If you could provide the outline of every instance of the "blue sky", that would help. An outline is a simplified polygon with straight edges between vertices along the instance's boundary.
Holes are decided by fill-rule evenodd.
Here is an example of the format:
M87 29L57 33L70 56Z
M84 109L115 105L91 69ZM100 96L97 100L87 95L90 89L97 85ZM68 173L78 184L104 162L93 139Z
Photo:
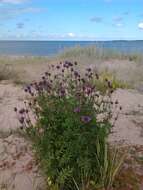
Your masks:
M0 40L139 40L143 39L143 0L0 0Z

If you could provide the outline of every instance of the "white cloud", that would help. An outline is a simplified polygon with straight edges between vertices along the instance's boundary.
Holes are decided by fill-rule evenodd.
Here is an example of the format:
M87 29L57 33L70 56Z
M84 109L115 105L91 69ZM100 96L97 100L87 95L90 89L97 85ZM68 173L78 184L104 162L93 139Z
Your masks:
M115 26L118 27L123 27L123 24L121 23L116 23Z
M139 29L143 29L143 22L142 22L138 24L138 27Z
M0 3L4 3L17 4L23 3L28 0L0 0Z
M79 40L95 40L96 38L95 36L91 36L79 35L74 34L74 37L69 33L58 34L54 33L49 34L44 31L41 30L40 32L37 28L36 30L30 31L28 33L22 34L24 33L23 32L21 33L19 29L19 33L20 35L23 34L24 35L20 37L22 38L20 39L31 39L35 40L39 39L42 40L40 39L45 40L74 40L72 39ZM15 36L14 37L15 33L13 36L10 36L8 33L7 38L10 39L16 39L19 37Z
M68 33L68 36L72 38L74 38L76 35L73 33Z
M112 25L116 27L120 28L124 26L123 21L124 18L121 16L117 16L113 18L113 24Z

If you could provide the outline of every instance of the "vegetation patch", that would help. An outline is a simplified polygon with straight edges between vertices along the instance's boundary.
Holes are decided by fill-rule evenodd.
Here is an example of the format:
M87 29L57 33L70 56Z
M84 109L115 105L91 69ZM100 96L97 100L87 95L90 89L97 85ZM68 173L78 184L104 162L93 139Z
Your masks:
M104 48L100 47L96 47L96 45L88 46L84 47L78 46L66 49L58 55L58 57L66 59L72 59L78 58L87 57L87 59L91 59L94 58L102 60L109 60L113 59L126 60L138 62L141 62L143 59L143 57L141 53L126 53L113 49Z
M21 125L20 127L32 140L43 169L47 177L47 185L49 190L92 190L103 189L108 190L112 188L114 181L120 170L125 156L121 156L116 149L112 149L107 142L107 139L118 115L121 109L118 105L118 101L112 102L111 95L114 89L111 82L107 79L103 83L108 87L105 93L100 92L95 83L95 80L99 81L99 76L91 68L87 68L84 73L80 74L77 70L77 62L74 63L66 61L55 65L51 65L51 70L50 69L45 73L40 82L35 82L29 85L24 90L32 96L30 102L25 101L25 107L19 110L15 109L18 118ZM112 112L112 107L116 108L113 120ZM50 72L54 70L56 72Z
M105 81L108 82L106 81L110 81L110 82L112 85L113 90L115 90L119 88L125 89L126 88L131 88L131 85L128 84L124 82L123 81L116 78L116 75L106 70L105 70L100 73L100 77L99 80L95 80L95 83L98 88L98 90L103 91L101 92L106 92L106 91L108 87L108 85L106 85Z

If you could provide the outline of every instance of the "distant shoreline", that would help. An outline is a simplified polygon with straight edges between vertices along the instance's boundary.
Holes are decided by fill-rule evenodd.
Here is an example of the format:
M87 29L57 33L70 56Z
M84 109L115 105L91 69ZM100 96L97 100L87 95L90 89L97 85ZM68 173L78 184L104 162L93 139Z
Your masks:
M0 40L0 42L123 42L121 41L126 42L130 42L143 41L143 39L137 40L122 40L118 39L114 40L35 40L29 39L31 40Z

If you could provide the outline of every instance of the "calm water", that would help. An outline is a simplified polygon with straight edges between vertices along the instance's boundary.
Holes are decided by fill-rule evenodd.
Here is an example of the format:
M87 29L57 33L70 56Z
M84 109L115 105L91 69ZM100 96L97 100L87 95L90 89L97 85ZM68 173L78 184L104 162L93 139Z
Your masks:
M42 56L51 56L61 52L66 48L74 47L78 45L82 46L82 47L91 45L95 45L102 48L108 48L121 51L126 53L135 52L139 52L143 53L143 40L139 40L141 41L97 41L93 42L85 41L0 41L0 55L23 55Z

